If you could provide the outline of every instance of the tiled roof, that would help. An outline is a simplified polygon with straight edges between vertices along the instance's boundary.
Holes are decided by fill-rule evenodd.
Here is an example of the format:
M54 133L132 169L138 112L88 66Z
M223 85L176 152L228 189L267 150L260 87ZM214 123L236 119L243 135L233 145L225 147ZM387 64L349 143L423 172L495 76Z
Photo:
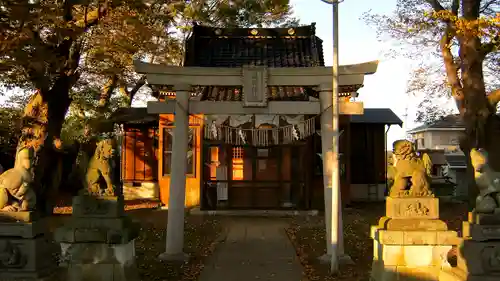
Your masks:
M444 129L455 128L459 129L464 127L462 120L459 114L451 114L453 115L449 115L445 116L438 120L430 124L426 124L415 128L408 131L409 133L414 132L424 131L428 129Z
M464 129L465 127L463 122L462 119L459 114L453 114L451 115L447 115L436 121L434 123L422 125L408 131L408 133L414 133L424 131L430 129ZM497 116L500 117L500 113L498 113Z
M351 115L351 123L365 123L380 124L397 125L402 126L402 121L391 109L387 108L364 108L364 115Z
M187 40L184 66L213 67L224 67L235 68L245 66L290 67L305 67L324 66L322 40L315 35L315 23L308 26L285 28L220 28L195 25L191 37ZM193 89L192 98L201 100L220 101L242 101L241 87L206 86ZM268 100L309 100L309 96L318 98L318 93L310 87L268 87ZM344 85L339 87L339 93L346 99L364 85ZM161 95L172 96L176 95L168 88L164 88L157 92Z
M272 67L301 67L324 66L322 40L315 35L315 23L313 25L288 28L218 28L195 25L191 37L187 40L184 66L219 67L263 66Z

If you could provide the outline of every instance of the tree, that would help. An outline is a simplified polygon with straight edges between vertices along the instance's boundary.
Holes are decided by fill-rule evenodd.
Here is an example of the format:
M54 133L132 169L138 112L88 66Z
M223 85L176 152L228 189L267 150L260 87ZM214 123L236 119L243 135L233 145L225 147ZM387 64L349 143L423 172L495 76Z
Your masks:
M72 101L70 91L85 70L80 68L80 61L86 58L85 50L93 44L93 30L111 20L120 21L128 27L132 25L141 32L143 42L148 42L155 32L154 25L149 25L150 21L163 20L156 17L148 18L161 13L153 13L154 5L132 0L126 1L48 1L4 0L0 3L0 58L0 82L8 86L17 86L34 91L25 107L22 118L23 122L19 143L23 146L33 147L35 151L34 172L34 188L37 195L37 207L41 212L50 213L51 208L48 196L50 187L43 183L50 182L52 170L44 168L54 166L49 155L60 137L61 129L68 109ZM111 29L110 34L117 34Z
M489 153L490 166L496 171L500 171L500 118L496 115L498 102L500 101L500 89L491 87L497 85L485 75L491 71L498 71L499 62L498 48L500 44L500 0L397 0L396 10L392 16L374 15L365 15L365 19L379 28L380 35L386 35L405 43L405 45L420 48L420 53L428 57L420 59L428 59L434 55L439 55L442 61L446 80L445 85L454 101L466 128L465 135L461 142L461 148L468 155L471 148L485 148ZM470 192L472 199L477 191L474 187L474 192ZM425 49L435 51L429 53L421 52ZM469 178L473 180L469 168ZM498 72L492 74L498 76Z
M184 45L191 32L194 23L220 27L249 27L254 26L261 27L294 26L299 23L292 15L292 9L288 0L253 0L237 1L199 0L197 1L177 1L173 6L172 15L173 19L167 29L169 32L167 37L155 36L156 42L147 49L146 45L141 51L141 56L122 50L110 55L101 48L95 52L95 57L88 66L95 69L99 65L97 72L102 74L102 58L107 57L106 61L109 75L103 79L107 82L102 85L99 106L105 107L112 93L117 90L123 96L127 98L129 107L138 92L146 83L145 75L137 76L134 72L130 57L135 55L135 58L142 58L151 63L162 63L178 65L183 65ZM107 37L110 27L106 28L100 32L101 36ZM120 29L123 27L119 24L113 29ZM125 36L124 40L129 40L129 36ZM126 60L121 58L126 55ZM104 43L106 40L99 41Z
M182 41L172 34L190 19L200 19L204 22L218 22L226 25L243 23L263 25L281 21L288 16L291 10L287 0L228 1L197 1L85 0L0 0L0 83L9 87L18 87L33 92L22 114L23 123L19 141L20 145L33 147L35 151L34 178L34 187L38 196L37 209L50 214L51 206L47 199L48 189L43 180L51 177L49 168L53 164L48 156L60 137L62 127L70 105L77 99L78 93L95 94L95 88L101 89L98 95L98 113L104 115L112 94L117 87L129 100L129 105L135 94L145 83L145 79L134 74L131 63L135 59L146 59L157 62L176 62L181 57Z

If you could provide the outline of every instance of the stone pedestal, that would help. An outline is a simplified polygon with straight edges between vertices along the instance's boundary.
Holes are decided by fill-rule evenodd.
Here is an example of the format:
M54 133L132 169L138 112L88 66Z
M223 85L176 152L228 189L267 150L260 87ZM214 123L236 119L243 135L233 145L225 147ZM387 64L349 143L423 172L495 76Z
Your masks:
M468 221L463 223L463 241L460 246L457 261L457 267L450 270L442 271L440 281L489 281L500 280L500 208L493 214L483 214L469 213Z
M447 255L451 248L458 243L457 232L447 230L447 225L439 219L439 202L437 198L429 197L407 198L394 198L388 197L386 201L386 217L381 218L378 226L372 226L371 236L374 241L374 249L371 279L378 281L426 280L427 281L438 280L441 269L451 267L447 260Z
M57 263L55 258L56 248L47 235L46 223L42 220L38 220L32 217L32 213L28 212L0 212L0 280L37 280L48 276L54 273L57 267Z
M131 221L129 217L124 214L124 206L123 197L104 197L78 196L73 198L73 215L69 223L56 231L56 240L61 243L62 260L67 269L67 281L103 281L107 280L122 281L134 281L139 280L135 259L135 251L134 240L138 235L139 226Z

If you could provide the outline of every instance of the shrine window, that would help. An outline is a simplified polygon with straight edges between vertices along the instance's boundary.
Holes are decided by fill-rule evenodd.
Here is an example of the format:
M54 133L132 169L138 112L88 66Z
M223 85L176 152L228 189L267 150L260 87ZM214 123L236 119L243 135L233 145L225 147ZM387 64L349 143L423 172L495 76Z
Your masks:
M232 150L232 180L243 180L244 178L244 151L243 147L233 147Z
M162 172L164 176L170 175L171 171L172 163L172 150L173 132L173 128L163 128L163 163ZM196 151L195 147L196 131L194 128L189 128L188 136L188 140L187 163L187 168L186 175L195 176L196 166L195 167L196 161L195 155Z

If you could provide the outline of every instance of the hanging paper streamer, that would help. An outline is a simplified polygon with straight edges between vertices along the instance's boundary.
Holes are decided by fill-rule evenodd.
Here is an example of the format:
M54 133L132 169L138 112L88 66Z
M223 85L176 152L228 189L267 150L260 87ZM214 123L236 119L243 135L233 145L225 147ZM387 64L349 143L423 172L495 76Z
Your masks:
M297 130L295 125L292 125L292 136L294 140L299 140L299 134L298 130Z
M212 120L211 129L212 130L210 130L212 134L213 139L217 139L218 137L218 132L217 127L214 120L213 122Z
M316 133L315 125L317 116L304 120L304 116L276 116L272 117L258 115L254 117L256 127L263 125L268 128L254 128L244 129L240 127L253 121L251 115L231 116L221 116L205 117L204 134L204 139L214 140L218 140L228 144L239 145L249 145L264 147L283 144L290 144L294 142L302 140ZM279 126L281 117L282 123L289 124L284 126ZM229 123L229 126L222 124Z
M238 135L242 143L242 144L246 144L246 138L244 134L242 129L238 129Z

